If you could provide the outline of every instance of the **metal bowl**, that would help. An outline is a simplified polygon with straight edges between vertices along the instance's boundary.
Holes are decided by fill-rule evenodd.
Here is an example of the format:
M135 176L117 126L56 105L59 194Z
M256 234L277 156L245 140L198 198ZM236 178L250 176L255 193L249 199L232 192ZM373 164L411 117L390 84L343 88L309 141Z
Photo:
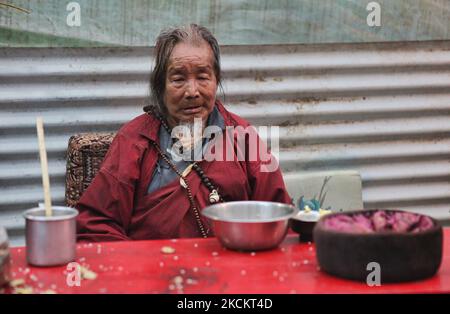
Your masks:
M298 209L292 206L281 203L258 201L237 201L212 205L205 208L202 212L203 215L211 220L214 232L219 241L227 248L235 250L247 251L266 250L274 248L280 244L287 234L290 218L297 213Z

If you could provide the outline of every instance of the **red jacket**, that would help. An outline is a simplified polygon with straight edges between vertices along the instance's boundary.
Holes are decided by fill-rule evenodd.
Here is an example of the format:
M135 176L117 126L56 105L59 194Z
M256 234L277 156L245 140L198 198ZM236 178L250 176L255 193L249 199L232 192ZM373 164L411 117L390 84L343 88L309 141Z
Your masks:
M153 115L143 114L124 125L115 137L99 171L89 188L85 191L77 205L80 213L77 220L78 241L99 241L132 240L190 237L199 237L200 235L185 189L180 186L179 180L175 180L166 186L150 194L147 191L159 155L149 140L159 143L158 134L160 123ZM262 172L260 168L262 164L258 154L258 161L201 161L199 164L205 173L218 188L221 195L228 200L259 200L279 202L291 204L291 199L286 190L279 166L275 172ZM209 191L194 170L190 172L187 178L199 210L209 205ZM226 126L250 126L247 121L227 111L219 101L216 105L224 119ZM202 217L203 225L209 226L207 219ZM233 137L234 145L237 137Z

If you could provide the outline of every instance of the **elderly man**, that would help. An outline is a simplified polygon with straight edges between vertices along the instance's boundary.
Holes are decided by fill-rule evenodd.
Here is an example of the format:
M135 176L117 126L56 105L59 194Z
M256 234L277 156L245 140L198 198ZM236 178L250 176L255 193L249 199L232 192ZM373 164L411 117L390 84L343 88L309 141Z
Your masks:
M161 33L157 39L155 65L151 78L152 104L143 108L146 113L125 124L115 137L99 172L78 203L78 241L99 241L130 240L214 236L209 223L201 214L201 210L212 203L243 200L261 200L291 204L291 199L286 191L278 164L272 169L267 168L267 161L273 164L274 158L268 151L264 159L260 149L254 154L255 148L265 147L254 130L243 135L233 129L248 129L249 123L238 116L227 111L216 97L217 90L221 83L220 55L217 40L206 28L193 24L187 27L171 29ZM208 136L194 136L205 132L212 129Z

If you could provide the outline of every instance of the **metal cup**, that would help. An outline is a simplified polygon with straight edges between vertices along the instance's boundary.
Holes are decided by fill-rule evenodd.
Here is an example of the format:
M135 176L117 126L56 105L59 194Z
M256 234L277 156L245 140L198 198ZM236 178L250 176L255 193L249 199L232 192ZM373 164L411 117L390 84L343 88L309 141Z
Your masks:
M26 254L28 263L35 266L53 266L66 264L75 260L76 256L76 218L79 212L71 207L57 206L52 206L52 216L47 217L44 208L34 208L27 210L24 214L26 222Z

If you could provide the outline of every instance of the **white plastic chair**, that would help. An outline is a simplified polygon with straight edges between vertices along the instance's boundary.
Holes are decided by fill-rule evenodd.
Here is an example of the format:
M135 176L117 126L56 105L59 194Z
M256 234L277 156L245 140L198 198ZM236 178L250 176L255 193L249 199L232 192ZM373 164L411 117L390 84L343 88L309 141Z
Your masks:
M284 178L287 189L290 195L294 200L294 204L298 206L300 197L304 196L305 200L310 200L314 198L320 201L319 197L322 187L324 186L321 196L323 200L321 204L321 208L325 209L329 207L334 211L360 210L364 208L362 197L362 188L361 177L357 171L338 170L338 171L317 172L303 173L305 174L297 173L285 174ZM325 187L323 182L326 182Z

